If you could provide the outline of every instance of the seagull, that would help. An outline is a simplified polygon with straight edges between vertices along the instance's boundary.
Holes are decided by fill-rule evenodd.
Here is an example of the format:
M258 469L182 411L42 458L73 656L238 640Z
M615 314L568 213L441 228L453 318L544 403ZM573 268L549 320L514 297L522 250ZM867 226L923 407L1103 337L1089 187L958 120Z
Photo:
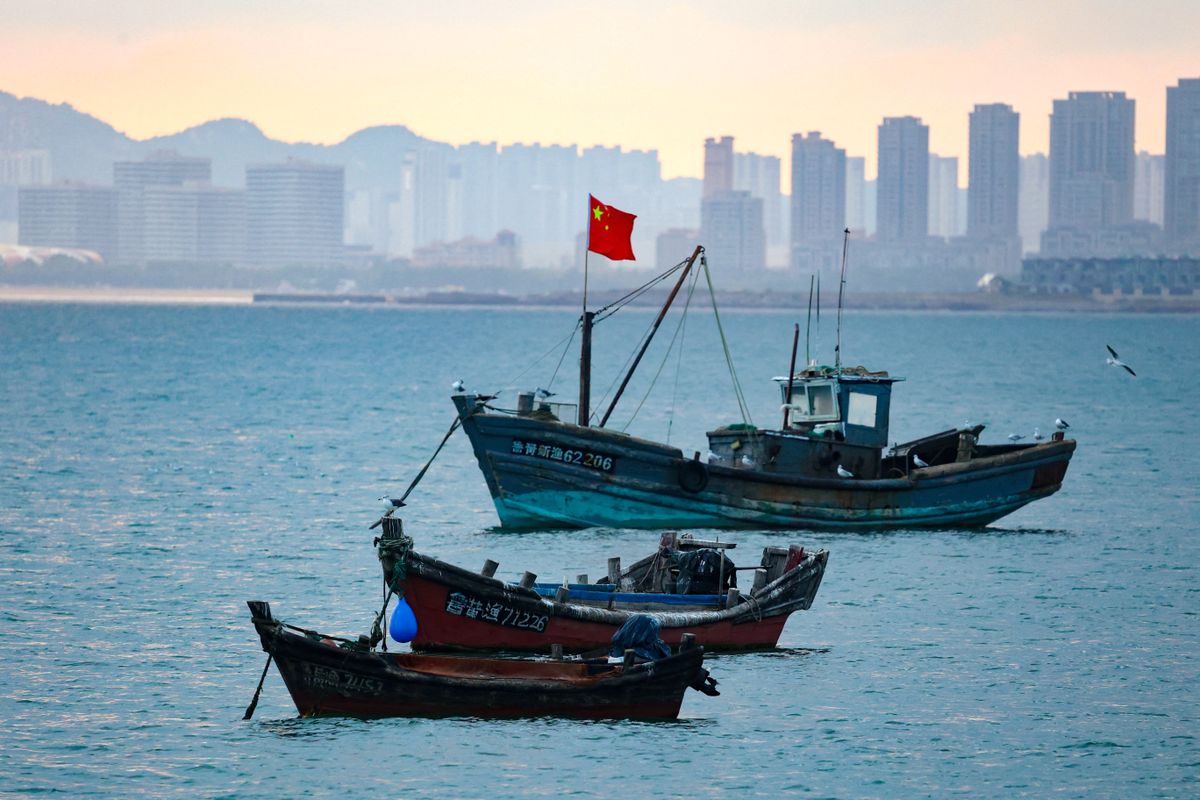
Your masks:
M1070 426L1067 422L1060 418L1056 418L1055 423L1056 428L1061 431L1064 431L1070 427Z
M918 468L926 468L930 465L922 459L917 453L913 453L913 461L914 465Z
M1008 439L1013 442L1017 442L1024 438L1024 435L1013 433L1008 435Z
M459 393L463 392L464 388L464 382L460 379L454 381L451 388L454 393Z
M1130 366L1119 360L1119 356L1115 350L1110 346L1106 344L1106 348L1111 355L1106 360L1106 364L1110 366L1119 366L1125 369L1131 376L1136 377L1136 374Z
M836 470L838 475L843 478L853 478L854 474L845 468L839 463Z
M404 501L398 499L390 498L385 496L378 499L382 502L384 516L389 516L398 509L406 505Z
M556 393L539 387L535 390L538 396L543 399L548 399L548 398L556 395Z
M741 464L748 466L753 466L754 462L753 458L748 454L741 456Z
M1035 427L1033 434L1033 439L1036 441L1041 441L1045 438L1038 427Z

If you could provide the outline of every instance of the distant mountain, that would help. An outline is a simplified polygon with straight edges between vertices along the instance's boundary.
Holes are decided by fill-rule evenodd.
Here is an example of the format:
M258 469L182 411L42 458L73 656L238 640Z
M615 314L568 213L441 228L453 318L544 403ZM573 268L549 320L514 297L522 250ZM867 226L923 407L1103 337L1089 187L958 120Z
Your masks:
M362 129L336 145L291 143L269 138L251 121L228 118L210 121L170 135L141 140L132 139L96 118L78 111L67 104L53 105L34 98L22 98L0 91L0 149L49 149L54 179L111 184L113 161L137 159L157 150L173 150L185 155L212 158L214 185L243 186L246 164L278 162L293 158L345 166L347 190L397 186L405 154L429 142L402 125L379 126Z
M43 149L51 152L52 172L57 180L70 180L94 183L112 183L112 161L132 157L135 151L133 141L101 120L78 111L68 104L55 105L33 98L19 98L9 93L0 92L0 149Z

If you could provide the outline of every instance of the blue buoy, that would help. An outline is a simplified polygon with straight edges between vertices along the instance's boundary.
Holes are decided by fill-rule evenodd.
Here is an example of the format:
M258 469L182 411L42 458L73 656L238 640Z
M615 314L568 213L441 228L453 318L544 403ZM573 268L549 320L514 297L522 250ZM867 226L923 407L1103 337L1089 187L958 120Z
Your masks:
M406 599L402 597L392 614L389 626L389 632L393 640L402 643L410 642L416 635L418 626L416 618Z

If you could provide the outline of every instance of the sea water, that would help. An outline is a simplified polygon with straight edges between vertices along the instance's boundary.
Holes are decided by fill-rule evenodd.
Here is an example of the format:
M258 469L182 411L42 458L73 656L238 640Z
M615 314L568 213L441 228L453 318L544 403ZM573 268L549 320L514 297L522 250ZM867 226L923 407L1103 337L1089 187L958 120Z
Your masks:
M263 598L287 621L349 636L366 632L381 600L381 576L371 544L379 497L402 493L453 420L449 386L457 379L514 407L514 388L543 387L573 401L577 384L576 313L568 310L0 304L0 795L62 793L73 797L607 796L772 797L1194 797L1200 772L1200 546L1198 542L1200 319L1190 316L846 313L842 341L845 362L906 377L893 394L893 441L969 423L987 423L984 442L1051 432L1060 416L1080 444L1061 491L984 529L848 534L752 531L719 535L739 541L734 560L754 564L762 547L795 542L831 550L828 573L811 610L793 615L775 652L709 658L721 697L688 692L679 723L453 719L299 719L273 668L253 722L241 720L265 660L243 601ZM502 533L468 442L457 433L411 496L403 518L420 551L475 570L491 557L507 579L531 569L544 580L603 571L608 555L631 561L653 551L656 532L614 530ZM713 317L697 298L683 328L669 317L609 424L704 453L706 430L742 419ZM721 318L753 424L779 425L779 393L770 379L787 371L795 312L724 312ZM652 318L649 310L626 310L596 328L596 407ZM833 316L825 312L806 348L819 363L833 360ZM1105 343L1116 348L1138 376L1105 365Z

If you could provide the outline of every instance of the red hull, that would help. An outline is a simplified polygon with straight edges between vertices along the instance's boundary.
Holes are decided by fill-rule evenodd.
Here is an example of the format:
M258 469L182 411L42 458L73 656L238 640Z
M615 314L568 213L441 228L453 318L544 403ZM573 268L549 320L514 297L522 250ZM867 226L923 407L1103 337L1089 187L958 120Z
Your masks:
M561 644L567 652L580 652L608 646L619 624L570 618L548 614L543 631L506 627L448 612L447 606L452 587L410 573L405 583L404 592L418 622L418 632L411 646L417 650L501 650L549 652L551 644ZM787 619L786 613L757 620L738 621L728 620L678 624L669 619L663 621L660 632L663 640L673 646L678 645L683 632L695 634L697 643L708 649L764 649L776 646ZM687 615L675 614L671 617L683 617Z

